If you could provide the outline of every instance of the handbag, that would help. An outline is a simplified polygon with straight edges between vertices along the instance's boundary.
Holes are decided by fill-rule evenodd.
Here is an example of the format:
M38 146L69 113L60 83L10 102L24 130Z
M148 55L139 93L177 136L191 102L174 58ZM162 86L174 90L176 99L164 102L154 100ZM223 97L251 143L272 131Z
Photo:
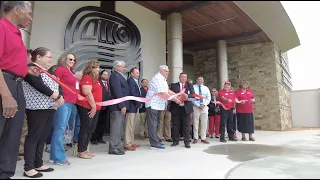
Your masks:
M72 132L73 131L69 130L69 124L68 126L65 132L64 131L63 140L63 144L68 144L72 143Z

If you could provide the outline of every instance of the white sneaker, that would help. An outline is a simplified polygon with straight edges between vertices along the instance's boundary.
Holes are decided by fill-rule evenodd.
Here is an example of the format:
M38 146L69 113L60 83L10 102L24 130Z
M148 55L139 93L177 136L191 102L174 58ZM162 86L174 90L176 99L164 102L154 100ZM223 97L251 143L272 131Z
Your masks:
M54 163L54 161L50 159L49 158L49 163Z

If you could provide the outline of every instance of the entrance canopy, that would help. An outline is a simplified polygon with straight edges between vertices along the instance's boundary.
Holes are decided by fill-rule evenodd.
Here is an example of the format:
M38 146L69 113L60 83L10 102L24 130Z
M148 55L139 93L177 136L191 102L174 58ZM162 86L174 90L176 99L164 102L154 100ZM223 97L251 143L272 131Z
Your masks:
M234 46L258 43L261 43L273 41L280 48L283 53L300 45L300 41L293 25L283 7L279 1L224 1L134 1L134 2L151 10L161 15L161 17L164 21L168 15L175 12L181 13L183 21L183 46L185 50L195 51L215 48L216 41L221 40L226 40L228 46Z

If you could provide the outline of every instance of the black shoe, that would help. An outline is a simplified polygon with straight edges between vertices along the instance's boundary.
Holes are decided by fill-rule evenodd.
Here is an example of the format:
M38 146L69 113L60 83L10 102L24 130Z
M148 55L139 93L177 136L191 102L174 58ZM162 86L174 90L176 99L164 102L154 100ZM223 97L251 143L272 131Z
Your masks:
M187 148L191 148L190 144L185 144L186 149Z
M124 152L116 151L109 151L108 154L119 155L124 155L125 153Z
M68 143L68 144L65 145L69 147L72 148L72 143Z
M90 142L92 143L90 144L94 145L98 145L98 141L96 140Z
M49 168L44 170L40 170L36 169L36 171L41 172L50 172L54 171L54 169L49 167Z
M217 137L217 139L221 137L219 136L215 136L216 139Z
M171 147L176 146L180 144L177 142L173 142L174 143L170 145L173 146Z
M101 139L101 140L98 141L99 144L106 144L106 142L105 141Z
M169 142L173 142L173 140L172 139L168 139L165 141Z
M238 140L232 137L233 138L229 137L229 141L238 141Z
M23 176L31 178L39 178L43 176L43 174L39 172L36 174L32 176L28 176L24 171Z
M125 150L122 148L121 148L117 150L121 153L124 153L125 155Z
M221 137L220 142L226 143L227 142L223 137L222 139Z

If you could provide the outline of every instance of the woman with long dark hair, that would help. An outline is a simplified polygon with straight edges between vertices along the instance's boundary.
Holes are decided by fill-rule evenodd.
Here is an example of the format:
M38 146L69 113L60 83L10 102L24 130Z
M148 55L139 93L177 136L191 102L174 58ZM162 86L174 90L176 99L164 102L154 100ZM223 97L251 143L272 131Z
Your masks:
M78 157L85 159L90 159L95 156L88 151L88 145L91 138L92 134L95 130L99 115L99 111L101 110L101 106L96 105L96 102L102 102L102 88L99 79L100 64L98 60L92 60L86 65L83 71L83 76L79 83L80 87L80 94L88 99L88 101L78 101L77 104L78 111L80 118L80 130L78 140Z

